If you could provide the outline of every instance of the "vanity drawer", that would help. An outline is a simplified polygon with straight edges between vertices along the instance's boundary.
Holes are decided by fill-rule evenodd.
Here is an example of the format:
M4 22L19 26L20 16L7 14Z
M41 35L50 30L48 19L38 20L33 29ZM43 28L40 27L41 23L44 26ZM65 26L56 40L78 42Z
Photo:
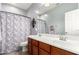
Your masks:
M32 41L32 45L37 46L38 46L38 41L37 41L33 39Z
M40 48L48 52L50 52L50 45L49 45L45 43L39 42L39 48Z

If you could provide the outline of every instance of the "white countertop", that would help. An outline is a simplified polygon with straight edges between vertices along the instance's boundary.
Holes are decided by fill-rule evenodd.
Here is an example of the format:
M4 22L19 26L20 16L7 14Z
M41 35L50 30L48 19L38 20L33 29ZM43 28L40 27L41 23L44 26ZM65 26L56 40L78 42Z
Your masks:
M59 39L60 35L52 35L48 34L46 35L40 35L42 36L34 35L30 35L29 37L42 42L49 44L53 46L55 46L62 49L69 51L73 53L79 54L79 37L77 36L68 36L67 34L66 38L67 36L66 41L60 40Z

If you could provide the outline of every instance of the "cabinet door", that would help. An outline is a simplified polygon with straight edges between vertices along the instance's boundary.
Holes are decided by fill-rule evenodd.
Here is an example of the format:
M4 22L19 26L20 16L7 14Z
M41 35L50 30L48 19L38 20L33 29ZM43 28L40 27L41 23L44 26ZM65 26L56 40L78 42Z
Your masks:
M50 53L40 48L39 49L39 55L50 55Z
M51 55L62 55L62 50L56 47L52 46L51 49Z
M29 39L28 37L28 54L30 54L31 56L32 52L31 41L30 37Z
M32 54L34 55L38 55L38 47L34 46L32 46Z
M37 41L33 39L32 40L32 45L37 46L38 46L38 41Z
M39 48L40 48L48 52L50 52L50 45L49 45L45 43L39 42Z
M52 46L51 49L51 55L73 55L75 54L68 51L62 49Z

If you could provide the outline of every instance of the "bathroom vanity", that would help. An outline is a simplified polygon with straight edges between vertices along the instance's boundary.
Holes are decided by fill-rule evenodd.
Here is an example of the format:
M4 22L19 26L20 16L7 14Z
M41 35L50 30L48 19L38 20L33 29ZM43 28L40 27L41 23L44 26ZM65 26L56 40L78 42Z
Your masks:
M35 36L35 35L34 36L30 36L28 37L28 53L29 53L29 55L76 55L76 52L74 52L74 49L70 49L71 47L70 47L71 45L69 46L68 43L64 43L64 42L62 42L61 40L58 40L56 38L52 38L50 37L45 39L45 37ZM58 42L60 42L58 43ZM55 39L56 39L56 40ZM67 45L66 45L67 44Z

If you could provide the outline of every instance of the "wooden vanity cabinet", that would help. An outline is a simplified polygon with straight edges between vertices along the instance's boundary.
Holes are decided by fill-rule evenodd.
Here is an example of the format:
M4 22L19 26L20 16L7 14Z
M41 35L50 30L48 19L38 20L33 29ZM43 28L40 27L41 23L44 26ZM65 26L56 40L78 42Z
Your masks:
M65 50L54 46L52 46L48 44L35 40L31 38L28 38L28 54L33 55L76 55L76 54Z

